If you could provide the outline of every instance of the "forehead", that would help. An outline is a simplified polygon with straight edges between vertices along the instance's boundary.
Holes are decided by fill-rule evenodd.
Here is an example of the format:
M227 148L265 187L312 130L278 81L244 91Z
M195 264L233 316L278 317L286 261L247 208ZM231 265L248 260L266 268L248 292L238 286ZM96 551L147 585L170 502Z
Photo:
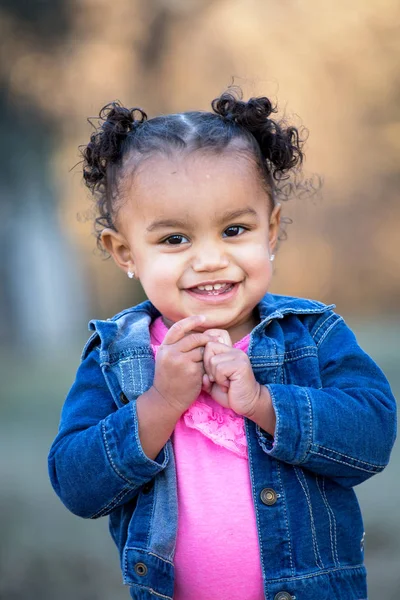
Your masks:
M239 152L230 151L219 154L194 152L190 154L175 153L170 156L160 155L143 160L137 168L127 195L128 204L134 209L136 216L149 217L165 217L171 214L194 218L203 214L226 212L227 209L236 210L250 205L256 210L269 210L270 200L261 181L255 163L247 156Z

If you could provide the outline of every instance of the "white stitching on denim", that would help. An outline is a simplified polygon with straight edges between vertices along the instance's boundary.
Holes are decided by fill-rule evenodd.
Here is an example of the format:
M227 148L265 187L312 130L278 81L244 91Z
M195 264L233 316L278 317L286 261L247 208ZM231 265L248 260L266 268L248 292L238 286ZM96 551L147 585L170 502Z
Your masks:
M333 521L334 527L334 545L336 560L337 564L335 565L341 567L341 564L338 557L337 546L337 527L335 515L333 510L329 503L329 502L326 495L325 486L325 477L322 478L323 489L323 493L326 500L326 502L330 510Z
M318 448L331 452L338 456L347 458L366 465L376 468L382 468L382 469L387 465L379 465L367 462L357 458L341 453L338 452L332 449L319 445L318 444Z
M127 488L124 488L106 505L96 513L89 518L91 519L95 519L101 516L105 515L113 509L129 492L133 491L131 487Z
M265 358L275 359L275 360L279 357L283 357L284 353L276 353L276 352L272 354L264 354L266 353L258 354L249 354L249 358L251 357L252 361L254 359L267 359Z
M289 357L285 358L284 362L286 363L290 362L294 362L302 359L308 357L317 357L317 353L316 350L313 352L309 352L302 354L298 356Z
M133 360L130 360L129 363L130 368L129 369L129 374L130 388L135 395L136 393L135 385L134 370L134 365Z
M138 361L139 373L140 391L141 394L143 391L143 379L142 362L140 358Z
M322 494L319 483L318 476L316 476L316 484L321 497L325 505L326 510L328 515L329 523L330 542L331 548L332 558L335 564L337 567L334 554L333 542L332 533L332 522L330 512L328 508L327 504Z
M302 488L305 495L308 506L310 518L312 538L313 542L313 549L317 567L323 569L324 567L319 551L316 535L315 525L314 520L312 508L308 486L303 472L297 467L293 465L294 470L297 478ZM303 478L304 486L299 475L299 471Z
M169 563L172 566L174 566L174 563L164 557L161 556L154 552L149 551L145 551L146 555L151 555L155 557L163 562ZM127 546L126 545L125 550L138 550L143 553L144 549L139 547L133 546Z
M276 420L274 436L274 447L278 446L279 440L279 430L280 420L279 411L276 410L275 396L270 387L270 386L267 385L268 390L271 396L271 399L275 414Z
M279 365L286 357L291 358L296 356L301 358L303 355L302 353L306 350L312 351L316 352L316 346L301 346L303 347L292 349L294 350L288 350L284 352L271 354L252 354L251 357L252 361L257 362L257 359L271 359L278 362ZM308 356L308 353L304 354Z
M172 566L174 566L174 563L171 561L167 559L160 556L153 552L148 552L148 554L154 556L159 559L170 564Z
M150 588L144 588L146 589L153 595L157 596L158 597L164 598L168 600L172 600L174 599L170 597L163 594L161 594L155 591L154 589ZM134 584L137 585L139 584ZM142 587L141 585L140 587Z
M312 443L312 438L313 422L313 418L311 401L310 397L306 388L305 387L304 391L306 395L309 408L309 415L310 419L309 430L309 442L308 451L310 450Z
M315 346L306 345L308 346L302 346L298 348L294 348L291 350L286 350L283 352L276 352L273 354L252 354L251 357L253 359L262 359L269 358L279 360L277 359L282 359L286 356L295 355L300 353L306 350L315 350Z
M310 453L316 455L343 465L369 473L378 473L385 467L381 467L380 470L377 468L371 469L367 469L357 465L349 463L345 461L333 458L322 453L314 451L315 450L310 450Z
M132 481L131 483L125 476L120 473L114 462L112 458L111 453L106 435L105 422L103 421L101 425L102 433L103 440L105 444L106 453L110 463L113 469L118 476L124 481L130 485L132 485Z
M301 351L306 350L315 350L315 346L314 346L306 345L308 346L303 346L299 348L296 348L292 350L289 350L285 351L285 355L295 354Z
M336 304L326 305L320 304L320 306L316 306L316 308L311 308L305 309L297 308L299 309L292 308L277 310L270 314L267 318L272 319L268 322L270 322L279 315L279 318L282 318L287 315L294 314L300 314L304 315L313 314L323 314L329 310L335 309ZM311 300L308 300L309 303L315 303ZM257 327L262 324L261 322Z
M342 567L338 568L324 569L320 571L303 575L296 576L292 578L281 578L273 580L269 580L268 583L286 583L296 581L300 581L304 579L308 579L312 578L317 577L331 573L335 573L341 571L343 572L356 570L360 570L364 571L365 569L364 564L359 564L357 565L349 565Z
M151 526L152 522L153 524L155 508L156 500L156 488L154 491L152 506L151 509L151 516L148 522L148 532L146 540L146 546L148 547L150 546ZM156 487L157 480L154 477L154 487Z
M113 354L110 352L104 351L103 353L109 360L111 365L116 365L119 361L124 359L128 361L132 359L145 358L154 358L153 351L146 346L142 347L134 347L124 350L119 350Z
M302 457L298 460L299 464L304 462L306 459L307 455L310 451L312 444L312 433L313 419L311 402L310 397L308 393L306 388L303 388L307 401L309 412L309 424L308 437L307 446Z
M338 316L334 313L332 313L321 323L313 334L312 336L314 340L316 339L318 332L332 317L336 317Z
M167 600L173 600L173 598L160 593L155 591L154 589L147 586L142 585L135 582L128 582L128 585L132 587L134 586L146 591L155 596L166 599ZM124 575L127 580L126 574L127 572L127 566L125 571L124 569ZM123 562L126 562L126 558L125 561Z
M342 317L340 317L332 323L327 329L321 337L317 345L317 347L321 347L320 346L323 342L331 330L339 323L344 321Z
M331 509L329 505L325 493L325 489L323 494L319 483L319 478L317 475L316 480L317 487L325 506L328 515L329 523L329 528L331 548L332 558L336 567L341 565L338 565L337 556L335 552L336 534L336 529L334 535L332 535L333 528L332 525L332 517L331 513ZM324 489L325 478L322 477L322 484Z
M282 503L287 532L289 549L289 556L291 572L292 576L294 576L294 566L292 558L292 548L290 532L289 523L287 515L286 502L286 498L283 493L284 498ZM284 489L282 483L281 470L281 466L278 460L276 462L278 477L282 493Z
M121 389L125 389L125 385L124 372L123 367L124 361L120 361L118 364L120 373L121 381Z
M265 367L278 367L283 363L277 362L273 362L275 363L269 362L266 362L262 363L252 363L252 365L256 370L256 368Z

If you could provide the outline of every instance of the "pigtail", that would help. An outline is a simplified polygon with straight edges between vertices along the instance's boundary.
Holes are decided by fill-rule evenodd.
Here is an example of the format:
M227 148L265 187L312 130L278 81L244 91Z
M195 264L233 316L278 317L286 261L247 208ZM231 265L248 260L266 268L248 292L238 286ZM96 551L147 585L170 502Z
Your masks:
M129 109L123 106L118 102L113 102L103 107L100 112L98 119L100 123L96 130L91 136L90 141L87 146L83 149L82 154L84 159L83 170L83 177L86 184L92 192L95 192L96 186L107 178L107 167L120 161L122 154L123 144L129 134L139 125L148 119L146 113L139 108L135 108Z
M101 231L106 227L114 228L112 216L113 213L111 199L115 176L116 167L121 166L124 153L124 147L128 136L134 133L138 126L148 119L145 112L139 108L125 108L118 102L112 102L102 108L97 119L99 123L97 127L88 119L95 129L91 136L88 144L80 149L83 157L83 178L85 183L97 200L97 207L99 215L95 220L95 228L99 247L101 247L100 240Z
M298 128L291 126L285 127L284 122L271 119L270 115L277 112L276 108L267 97L250 98L247 102L242 101L240 92L235 95L232 91L227 91L213 101L212 106L214 112L219 115L227 122L232 122L244 128L254 137L257 142L263 157L267 162L268 170L275 180L279 181L288 177L288 172L302 164L303 158L302 146L304 141L300 139Z

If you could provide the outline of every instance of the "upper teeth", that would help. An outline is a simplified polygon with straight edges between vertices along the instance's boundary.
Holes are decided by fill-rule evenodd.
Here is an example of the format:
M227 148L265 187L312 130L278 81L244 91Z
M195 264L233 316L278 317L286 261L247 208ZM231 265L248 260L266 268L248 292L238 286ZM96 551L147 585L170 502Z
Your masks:
M211 285L212 284L203 285L199 285L197 289L209 291L214 290L218 290L225 286L227 284L218 283Z

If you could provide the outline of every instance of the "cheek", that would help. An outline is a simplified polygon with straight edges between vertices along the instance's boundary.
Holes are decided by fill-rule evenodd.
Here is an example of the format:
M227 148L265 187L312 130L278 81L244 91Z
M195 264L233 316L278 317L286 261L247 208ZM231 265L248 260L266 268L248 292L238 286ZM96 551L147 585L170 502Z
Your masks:
M181 273L178 262L174 258L173 254L157 255L153 255L149 254L139 261L138 266L138 275L144 287L157 287L159 290L166 289L168 285L173 281L175 284Z
M250 281L248 282L254 284L255 288L260 289L265 293L267 290L272 277L272 265L268 251L268 246L261 244L253 246L246 254L246 262L244 266Z
M247 247L243 249L242 254L241 252L242 259L251 271L255 271L257 269L269 264L270 262L269 257L268 246L262 242L257 244L252 244Z

